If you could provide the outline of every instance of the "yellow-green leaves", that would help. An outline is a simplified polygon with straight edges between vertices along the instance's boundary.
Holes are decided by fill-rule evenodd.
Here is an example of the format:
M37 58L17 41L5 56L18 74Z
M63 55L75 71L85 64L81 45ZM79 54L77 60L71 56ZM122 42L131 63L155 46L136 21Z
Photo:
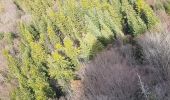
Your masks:
M137 0L136 2L138 13L141 13L143 8L144 8L144 5L146 5L143 0Z
M71 39L67 37L64 40L64 45L62 45L58 43L55 47L55 51L50 55L49 54L48 60L49 72L52 77L55 77L55 79L61 79L66 80L73 79L74 77L74 70L76 70L77 69L79 65L78 61L79 49L75 47L74 46L74 45Z
M58 36L57 37L57 33L56 33L51 25L48 25L47 28L47 36L48 36L50 41L52 45L54 45L59 42L60 42L60 40Z
M36 62L45 62L46 60L47 55L44 50L44 49L41 44L35 42L31 42L30 44L31 50L31 55Z
M30 32L31 31L27 30L26 26L24 24L20 23L20 30L23 43L24 42L30 43L34 41L34 37L33 36Z
M122 5L122 10L125 17L124 18L124 22L126 26L127 29L125 31L135 36L138 34L140 34L146 31L147 28L145 23L144 22L141 18L141 17L137 15L137 14L133 8L133 5L130 5L128 1L127 0L123 0Z
M138 13L139 14L146 24L148 29L155 25L156 25L157 22L158 24L158 19L151 8L150 8L148 4L146 4L144 0L137 0L136 5Z
M149 28L156 24L156 18L151 9L143 0L138 0L130 4L130 0L15 0L18 5L19 6L27 13L31 14L32 21L30 25L20 24L20 40L21 47L17 54L18 59L13 57L9 54L7 54L8 59L10 63L11 74L16 78L19 84L18 88L15 93L15 99L34 100L45 100L53 98L55 93L54 89L51 89L51 80L55 80L59 85L64 87L63 82L68 82L75 78L75 71L78 70L80 64L80 60L88 60L105 47L109 43L111 43L118 37L124 38L126 32L132 35L136 35L144 32ZM24 96L20 96L21 93Z
M50 55L48 59L49 73L51 77L53 77L58 80L59 79L68 80L72 78L73 78L73 74L72 70L71 70L69 65L69 61L66 60L65 57L61 56L57 51L53 53L52 53L51 57Z
M64 51L67 56L72 59L77 59L79 54L79 48L75 47L72 40L69 39L71 38L66 37L64 40ZM77 62L78 62L78 61L77 60Z
M84 37L82 41L80 42L81 46L80 44L80 50L81 54L80 52L80 58L85 58L83 59L88 60L96 54L96 52L98 52L102 50L103 48L103 46L100 41L98 41L96 37L93 35L89 33L87 33Z

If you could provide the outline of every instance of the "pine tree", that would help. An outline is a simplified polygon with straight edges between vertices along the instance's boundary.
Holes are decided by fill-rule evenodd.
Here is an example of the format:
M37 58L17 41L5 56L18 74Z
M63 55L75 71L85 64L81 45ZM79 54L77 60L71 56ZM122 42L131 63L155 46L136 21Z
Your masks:
M51 25L48 25L47 30L48 34L47 32L47 36L49 37L50 44L51 42L53 46L57 43L61 42L60 41L60 39L58 35L57 37L57 33L56 33Z
M170 14L170 0L168 0L163 4L165 9L166 13Z
M79 54L79 50L76 46L75 48L74 45L71 39L67 37L64 40L64 45L62 45L58 43L57 43L55 47L55 51L53 52L52 53L52 54L48 56L48 60L49 74L52 78L56 79L64 91L69 91L67 90L69 85L68 86L69 81L74 79L75 78L75 74L74 71L78 70L79 66L79 62L78 58Z
M85 58L83 59L88 60L92 58L96 53L97 52L101 51L104 47L103 46L101 42L99 41L98 40L95 36L90 33L86 33L88 34L85 34L83 39L82 40L81 42L80 40L80 45L81 43L80 47L80 51L81 53L80 58Z
M87 29L87 32L91 32L94 36L98 37L102 37L101 34L100 30L99 29L99 24L97 27L88 15L85 15L86 24L87 26L86 25Z
M66 0L14 0L20 8L27 13L31 14L32 18L31 23L27 25L22 23L19 24L20 30L19 39L20 37L20 46L17 53L13 56L10 52L4 52L7 58L9 63L9 74L11 78L16 79L18 86L12 94L12 99L16 100L44 100L51 99L55 98L57 94L54 88L51 83L51 80L55 80L59 87L62 87L64 92L68 89L70 80L74 80L75 76L75 72L79 69L80 64L80 60L90 60L97 53L101 51L108 43L112 43L117 37L124 38L124 30L127 26L127 28L132 35L136 35L144 32L148 29L152 27L156 22L156 18L151 9L148 5L145 5L145 2L141 0L130 2L133 0ZM134 9L135 6L138 9Z
M137 10L141 17L144 21L146 24L148 28L148 29L155 25L158 21L158 20L153 11L149 6L150 5L146 4L143 0L137 0L136 2Z
M138 16L133 8L129 3L128 0L122 0L122 10L124 15L124 19L125 23L127 23L128 30L127 28L129 34L130 32L132 35L136 35L142 33L146 31L146 26L142 19Z

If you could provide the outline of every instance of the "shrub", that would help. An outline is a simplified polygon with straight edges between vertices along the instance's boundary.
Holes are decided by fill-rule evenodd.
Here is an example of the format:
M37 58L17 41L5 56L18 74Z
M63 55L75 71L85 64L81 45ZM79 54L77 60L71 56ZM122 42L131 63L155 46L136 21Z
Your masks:
M164 7L166 12L169 14L170 14L170 0L168 0L168 1L164 3Z
M120 49L115 49L111 48L111 50L105 51L97 55L93 60L88 63L84 64L84 68L80 71L80 75L82 79L82 85L80 88L80 92L82 93L80 97L81 97L82 100L91 99L89 100L99 99L106 100L104 99L123 100L135 100L136 96L137 97L136 93L139 89L140 92L140 89L138 85L138 80L136 76L137 76L133 65L132 67L129 62L120 54L119 53ZM80 94L75 94L73 98L79 100L80 98L75 98ZM127 91L128 89L128 93Z
M138 40L139 45L142 47L143 54L149 64L153 65L158 71L162 76L163 79L168 79L169 75L169 61L170 63L169 59L169 55L170 51L169 52L169 47L168 45L170 36L169 36L168 32L164 32L166 33L148 33L144 35L145 36Z
M0 33L0 39L1 41L4 37L4 33Z
M143 71L141 72L144 72L142 76L143 76L144 82L148 84L148 88L150 93L150 97L151 95L153 99L168 99L169 97L169 89L168 85L170 84L169 79L170 78L169 73L170 75L169 64L170 60L169 59L169 52L170 54L169 48L170 50L169 43L169 38L170 38L168 30L167 32L163 31L165 32L155 33L145 33L143 37L139 37L138 42L139 46L141 47L144 60L146 63L145 62L145 67ZM146 66L146 64L148 65L150 66ZM142 69L141 67L140 69Z

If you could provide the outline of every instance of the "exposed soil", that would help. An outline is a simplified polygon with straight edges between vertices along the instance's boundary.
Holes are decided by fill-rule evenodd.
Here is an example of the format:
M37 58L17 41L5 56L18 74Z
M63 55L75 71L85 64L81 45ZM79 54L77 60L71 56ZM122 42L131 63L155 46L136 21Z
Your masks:
M0 0L0 3L2 7L1 6L0 19L0 32L3 33L11 32L12 33L18 33L17 25L19 20L20 20L20 12L17 8L15 4L14 4L12 0ZM3 53L4 49L5 49L9 48L9 44L8 46L6 39L5 41L5 36L3 40L0 40L0 100L10 100L9 96L11 89L12 91L13 86L6 82L6 78L5 78L7 74L8 71L7 66L7 62L4 56L3 57Z

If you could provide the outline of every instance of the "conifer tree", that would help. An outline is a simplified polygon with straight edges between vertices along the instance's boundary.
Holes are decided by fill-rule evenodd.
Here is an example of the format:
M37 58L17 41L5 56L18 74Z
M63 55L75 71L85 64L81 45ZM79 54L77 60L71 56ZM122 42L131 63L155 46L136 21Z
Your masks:
M30 55L30 51L28 47L26 47L24 52L21 56L21 61L19 61L19 59L12 57L7 51L5 54L9 62L10 72L11 73L10 75L16 79L17 79L18 83L18 86L16 90L12 93L12 97L10 98L16 99L20 99L27 100L31 99L42 100L46 100L48 98L53 98L54 96L54 90L53 92L50 86L49 87L48 79L45 75L45 74L42 69L43 67L44 66L40 66L33 63L35 62L31 59Z
M69 87L69 82L75 78L75 71L79 69L81 59L86 60L90 60L93 56L104 48L108 43L112 43L116 37L125 37L123 28L127 27L130 34L135 35L145 32L147 28L151 28L156 22L156 18L152 10L143 0L139 0L132 2L129 2L133 0L15 0L19 7L26 13L31 14L32 20L29 25L19 24L20 30L19 39L20 37L20 46L17 54L13 56L9 51L5 52L7 58L9 63L9 75L18 82L18 86L12 94L12 99L23 100L43 100L52 99L56 97L56 92L54 87L52 87L51 80L55 80L56 83L63 88L63 91L66 91L66 87ZM134 10L134 6L138 8Z
M51 25L48 25L47 28L47 35L49 38L50 43L54 46L55 44L60 42L60 37L56 35L58 34L56 33Z
M149 5L144 2L144 0L137 0L136 2L137 10L141 17L144 21L146 24L148 28L150 28L155 25L158 21L158 20L153 11L149 6Z
M166 13L170 14L170 0L168 0L163 4L165 9Z
M133 8L129 3L128 0L122 0L122 10L124 15L124 19L125 23L127 23L128 30L127 28L129 34L130 32L132 35L136 35L142 33L146 31L146 26L142 19L139 17Z
M83 59L88 60L92 58L95 54L95 53L100 51L104 48L102 44L95 36L90 33L86 33L88 34L85 34L83 39L82 40L81 42L80 40L80 45L81 43L80 47L80 51L81 53L80 58L85 58Z
M10 55L10 51L9 53L7 50L5 54L7 58L9 63L10 73L9 75L13 77L15 79L17 79L18 84L17 88L12 94L12 98L15 99L20 99L27 100L32 99L41 100L45 100L49 98L53 98L55 96L54 92L50 86L49 79L47 72L48 71L46 65L43 64L46 62L46 54L41 44L34 40L33 36L32 35L24 26L25 25L21 25L21 29L22 37L23 38L21 43L22 51L19 51L20 53L17 58Z
M79 57L79 48L75 47L74 46L74 45L71 39L67 37L64 40L64 45L62 45L58 43L57 43L55 47L55 51L53 51L51 55L49 55L47 60L48 62L49 71L49 75L53 78L57 80L59 85L62 86L63 91L68 91L67 89L69 88L67 88L69 85L69 80L71 80L75 78L75 74L74 71L77 70L78 70L79 66L78 55Z

